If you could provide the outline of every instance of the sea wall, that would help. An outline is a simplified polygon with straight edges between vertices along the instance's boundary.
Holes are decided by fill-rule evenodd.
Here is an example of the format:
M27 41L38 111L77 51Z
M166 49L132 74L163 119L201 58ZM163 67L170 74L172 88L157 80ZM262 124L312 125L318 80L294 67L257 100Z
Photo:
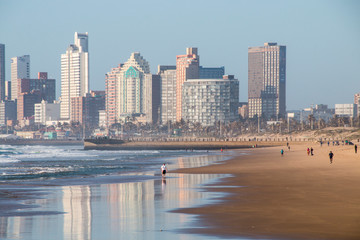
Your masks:
M263 142L260 146L259 142L249 141L125 141L113 139L90 139L84 141L84 149L87 150L209 150L232 149L236 149L267 146L282 145L285 143L283 142Z

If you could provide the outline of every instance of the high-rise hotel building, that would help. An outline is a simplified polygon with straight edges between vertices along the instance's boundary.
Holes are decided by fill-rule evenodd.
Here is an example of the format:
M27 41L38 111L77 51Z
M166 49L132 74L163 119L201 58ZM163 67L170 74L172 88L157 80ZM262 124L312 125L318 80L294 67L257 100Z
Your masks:
M199 62L200 62L198 54L197 48L187 48L186 50L186 54L184 55L177 55L176 60L176 85L177 83L176 92L176 120L179 121L183 118L182 113L182 87L185 81L189 79L199 79Z
M119 64L118 67L112 68L110 72L108 72L105 76L105 98L106 120L106 126L109 127L117 122L118 118L117 119L118 114L117 109L117 85L118 80L120 77L120 72L123 65L124 64Z
M88 40L88 33L79 33L75 32L74 43L70 45L67 49L66 53L61 55L61 108L60 113L61 119L66 120L70 120L71 104L71 98L76 97L80 97L89 92L89 63Z
M5 99L5 46L4 44L0 44L0 101Z
M255 116L264 116L267 118L285 116L286 110L286 46L281 46L276 43L265 43L264 46L258 47L248 47L248 91L249 117L251 118Z
M112 124L119 123L128 119L135 119L140 122L159 122L160 107L161 103L160 90L160 76L155 74L151 74L149 63L141 56L139 52L133 52L127 62L120 64L105 75L106 90L105 97L106 119L106 126L110 128Z
M185 121L189 121L193 123L199 123L205 126L214 126L219 121L223 123L229 123L238 119L239 91L239 83L237 79L235 79L233 75L225 75L220 79L190 79L184 82L182 94L183 94L182 111L183 118Z
M18 95L18 79L22 79L24 78L29 79L30 77L30 56L28 55L23 55L25 56L15 57L11 58L11 99L13 100L17 99Z
M145 104L144 94L145 90L145 74L150 74L150 67L147 61L137 52L131 54L130 58L128 60L122 67L120 71L119 78L117 86L117 111L120 115L133 114L139 114L144 113L145 108L144 104Z
M161 81L161 122L164 124L170 121L172 122L176 122L176 86L177 88L176 79L176 66L160 65L158 67L158 75L160 75Z

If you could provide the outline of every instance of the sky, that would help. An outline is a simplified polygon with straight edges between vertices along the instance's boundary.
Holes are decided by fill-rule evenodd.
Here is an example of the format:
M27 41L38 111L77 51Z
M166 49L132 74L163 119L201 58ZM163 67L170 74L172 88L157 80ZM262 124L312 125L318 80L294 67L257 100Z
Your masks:
M200 65L207 67L225 66L225 73L236 77L240 83L240 102L247 102L248 47L261 46L266 42L276 42L280 45L285 45L287 49L287 68L286 91L287 110L298 110L316 104L328 104L332 109L336 103L353 103L355 93L360 93L360 0L310 0L292 1L274 0L270 1L256 0L224 0L220 1L206 0L140 0L136 1L106 0L96 1L88 0L0 0L0 42L6 45L6 80L10 80L10 59L15 56L30 55L31 78L37 78L37 72L48 72L49 77L57 80L57 97L60 97L60 57L73 42L75 32L89 32L90 82L90 90L105 90L105 74L120 63L126 62L132 52L139 52L150 64L152 73L156 74L158 65L176 65L176 55L185 54L187 47L197 47L200 58Z

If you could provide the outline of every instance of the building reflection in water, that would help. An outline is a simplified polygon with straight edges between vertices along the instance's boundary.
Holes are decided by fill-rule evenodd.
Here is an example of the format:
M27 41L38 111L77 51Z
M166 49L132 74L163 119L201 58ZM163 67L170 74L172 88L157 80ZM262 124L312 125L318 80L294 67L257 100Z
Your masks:
M70 186L62 188L63 195L62 199L63 205L63 210L65 213L63 217L64 219L63 230L65 239L91 239L91 222L92 218L91 199L91 187L87 186Z
M169 210L207 203L210 193L199 191L195 188L208 181L220 177L220 175L210 174L167 174L166 178L162 178L159 174L155 174L155 179L141 182L134 182L85 186L66 186L59 188L61 189L43 199L32 200L31 204L38 204L42 210L61 211L65 214L18 217L0 217L0 238L31 239L126 239L163 239L171 237L175 239L197 239L191 235L177 234L169 230L180 229L191 225L191 216L183 214L170 213ZM205 156L201 157L178 158L174 167L195 167L208 164L214 159ZM40 209L35 207L34 212Z

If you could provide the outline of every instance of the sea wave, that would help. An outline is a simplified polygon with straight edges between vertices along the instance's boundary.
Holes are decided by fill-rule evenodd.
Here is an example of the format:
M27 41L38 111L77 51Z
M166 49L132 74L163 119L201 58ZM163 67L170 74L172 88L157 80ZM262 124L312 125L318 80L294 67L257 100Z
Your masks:
M13 158L8 158L0 157L0 164L15 163L20 162L20 160Z

